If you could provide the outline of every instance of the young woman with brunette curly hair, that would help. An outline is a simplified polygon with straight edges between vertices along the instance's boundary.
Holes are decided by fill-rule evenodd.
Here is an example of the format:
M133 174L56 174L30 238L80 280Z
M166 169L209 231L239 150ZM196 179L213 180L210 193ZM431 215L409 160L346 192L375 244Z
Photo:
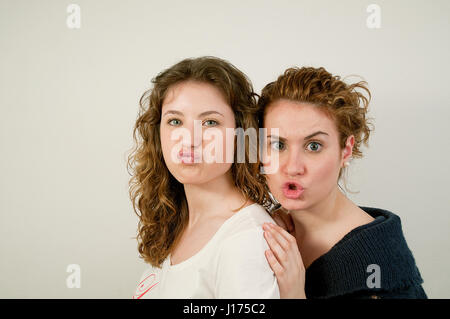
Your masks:
M271 249L266 252L266 258L276 274L282 298L427 298L421 285L423 281L403 235L400 218L386 209L358 206L345 196L338 183L352 157L357 158L362 156L361 145L367 143L371 129L367 116L370 93L364 81L347 84L337 76L332 75L323 68L288 68L276 81L270 83L263 88L259 102L258 116L261 124L268 129L279 128L279 136L266 135L268 147L267 156L277 153L279 164L277 172L266 176L269 190L282 207L275 218L282 227L270 223L262 226Z
M258 129L254 114L258 107L251 83L244 74L228 62L214 57L204 57L184 60L162 72L153 81L153 87L144 94L140 101L140 113L134 128L135 149L129 159L132 175L130 182L130 194L135 212L139 217L138 238L138 249L141 256L151 267L143 273L133 298L279 298L279 291L274 274L264 257L264 251L269 247L263 237L262 223L274 221L265 210L272 204L265 190L264 180L260 174L258 161L250 161L251 151L255 152L255 145L248 145L238 154L234 134L230 139L226 129ZM228 161L201 159L212 152L215 159L232 159ZM246 161L237 161L240 155Z

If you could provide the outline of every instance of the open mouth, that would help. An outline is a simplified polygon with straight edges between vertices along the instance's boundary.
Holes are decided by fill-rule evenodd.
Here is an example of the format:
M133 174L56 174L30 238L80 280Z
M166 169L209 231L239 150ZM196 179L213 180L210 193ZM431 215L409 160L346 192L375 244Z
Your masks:
M282 189L283 193L286 198L293 199L297 199L303 194L304 190L304 188L299 184L295 182L287 182L283 184Z

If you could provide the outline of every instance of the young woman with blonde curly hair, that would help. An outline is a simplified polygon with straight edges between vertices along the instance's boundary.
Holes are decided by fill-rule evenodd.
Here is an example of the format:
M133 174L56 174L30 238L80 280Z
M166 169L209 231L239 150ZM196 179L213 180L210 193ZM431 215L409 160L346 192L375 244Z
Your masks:
M235 137L226 140L226 129L258 129L257 121L254 116L257 106L251 83L243 73L226 61L211 56L184 60L162 72L153 81L153 87L144 94L140 101L141 109L134 129L135 149L129 159L133 177L130 181L130 194L135 212L139 215L138 246L141 255L151 267L143 273L133 298L279 298L278 283L263 254L268 247L263 236L262 223L273 221L265 209L272 204L265 190L264 180L260 174L258 161L253 162L249 160L251 148L245 146L245 162L237 161ZM213 149L215 154L221 153L231 161L215 161L209 162L202 160L202 150ZM215 136L222 148L217 149L211 148L211 136Z
M279 167L276 173L267 175L267 183L272 194L282 207L275 218L282 228L272 223L264 224L265 236L271 249L266 252L266 258L277 276L281 298L427 298L421 285L423 281L403 235L400 218L388 210L377 208L358 206L345 196L338 184L352 158L362 157L361 145L367 143L371 129L367 116L370 93L364 81L347 84L337 76L332 75L323 68L304 67L287 69L277 80L266 85L260 94L258 115L261 125L268 129L279 128L279 136L268 135L268 156L278 154Z

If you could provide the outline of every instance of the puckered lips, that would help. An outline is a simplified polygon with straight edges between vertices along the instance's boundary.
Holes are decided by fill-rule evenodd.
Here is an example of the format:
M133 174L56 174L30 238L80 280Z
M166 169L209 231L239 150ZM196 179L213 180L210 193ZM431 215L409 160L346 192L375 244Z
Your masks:
M298 182L292 181L286 181L282 186L282 190L285 197L291 199L299 199L299 197L303 194L304 190L304 189Z
M199 158L200 160L200 155L195 152L191 150L180 150L180 152L178 154L178 159L180 159L183 164L196 164L200 163Z

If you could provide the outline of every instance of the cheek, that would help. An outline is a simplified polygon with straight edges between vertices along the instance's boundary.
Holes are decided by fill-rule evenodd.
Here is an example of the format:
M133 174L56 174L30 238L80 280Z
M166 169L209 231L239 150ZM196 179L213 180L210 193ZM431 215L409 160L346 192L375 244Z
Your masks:
M269 146L265 153L266 157L264 157L265 163L262 164L266 170L272 172L269 174L265 174L267 184L272 194L276 195L277 194L281 194L283 190L281 190L283 182L285 182L285 177L282 170L288 159L284 153L277 153L273 152Z
M179 165L178 161L177 154L182 148L181 143L182 139L176 140L172 139L172 130L166 129L160 129L160 137L161 149L164 161L171 174L175 176L177 171L179 170Z
M160 132L160 138L161 148L165 162L170 161L170 157L171 151L173 144L173 142L170 137L170 132L166 131L168 130L161 129Z
M322 187L328 188L336 186L338 176L339 172L339 164L335 157L330 156L322 159L319 161L315 161L311 163L311 168L310 173L311 171L312 178L316 185L320 185L321 189ZM324 186L329 184L329 187Z

